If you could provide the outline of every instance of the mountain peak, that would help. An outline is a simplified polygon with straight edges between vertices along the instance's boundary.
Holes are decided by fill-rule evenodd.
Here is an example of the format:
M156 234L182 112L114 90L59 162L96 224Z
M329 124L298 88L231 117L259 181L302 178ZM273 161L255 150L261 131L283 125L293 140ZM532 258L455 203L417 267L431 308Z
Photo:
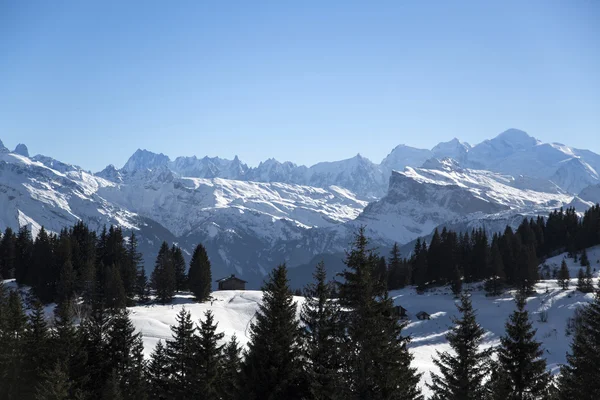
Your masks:
M0 153L6 153L10 151L4 146L4 145L2 141L0 139Z
M524 131L515 128L511 128L499 134L494 140L501 140L514 146L523 147L532 147L539 143L537 139L529 135Z
M152 152L145 149L137 149L135 153L131 156L123 167L123 171L131 172L142 169L152 169L156 168L160 166L167 166L170 161L169 157L161 153L157 154Z
M29 157L29 154L27 146L25 144L19 143L13 152L20 155L27 157Z

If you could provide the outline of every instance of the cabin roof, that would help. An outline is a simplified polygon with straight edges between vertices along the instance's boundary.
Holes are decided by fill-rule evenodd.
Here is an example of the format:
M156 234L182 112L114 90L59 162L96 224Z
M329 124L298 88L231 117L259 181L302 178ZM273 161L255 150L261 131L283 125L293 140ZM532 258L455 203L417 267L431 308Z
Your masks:
M247 283L247 281L241 279L235 276L235 274L231 274L230 276L226 277L217 280L215 281L219 283L233 280L241 281L239 282Z

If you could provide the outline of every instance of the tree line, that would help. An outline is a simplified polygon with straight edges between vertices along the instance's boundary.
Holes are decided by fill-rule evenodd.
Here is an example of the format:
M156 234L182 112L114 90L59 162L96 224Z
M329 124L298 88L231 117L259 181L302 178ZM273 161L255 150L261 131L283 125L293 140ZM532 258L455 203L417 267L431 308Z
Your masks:
M54 302L58 304L75 299L80 300L89 310L95 304L100 304L104 307L117 309L149 301L150 289L155 292L157 300L162 303L170 302L176 292L191 290L198 300L205 300L211 293L211 268L206 249L200 243L195 249L188 269L181 248L175 245L169 246L165 241L161 244L152 274L148 278L142 260L142 255L138 250L138 239L133 230L127 238L119 226L105 227L98 235L81 221L70 228L64 228L58 234L50 233L42 227L34 240L28 226L22 226L16 234L8 227L0 239L0 278L15 279L18 284L31 287L33 295L44 304Z
M463 282L475 282L484 281L486 291L491 295L498 295L508 286L527 292L531 292L536 282L540 279L538 267L543 260L566 251L574 258L581 252L581 264L580 279L587 281L582 286L583 291L590 292L591 266L584 249L600 243L600 206L596 205L587 210L580 219L574 208L556 210L546 217L525 218L515 231L508 225L502 234L493 234L491 239L484 229L475 229L470 232L459 233L443 228L441 234L437 228L428 243L418 238L410 257L401 257L398 244L394 245L388 258L380 257L378 272L380 276L385 278L389 290L401 288L407 285L415 285L418 290L424 290L428 287L450 284L453 291L457 296L461 291ZM550 277L569 280L562 268L559 276L559 271L553 271Z

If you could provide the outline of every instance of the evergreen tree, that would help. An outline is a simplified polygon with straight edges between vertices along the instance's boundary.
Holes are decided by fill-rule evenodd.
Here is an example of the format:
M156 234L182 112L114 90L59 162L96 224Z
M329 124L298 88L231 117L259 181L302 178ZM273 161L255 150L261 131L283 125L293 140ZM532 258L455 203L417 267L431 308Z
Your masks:
M485 282L485 289L488 294L492 296L496 296L500 295L502 291L505 278L503 260L497 242L493 241L490 252L490 262L489 267L488 278Z
M36 400L68 400L72 399L71 394L72 390L68 372L62 363L57 361L51 369L43 372L42 377L39 383L36 387Z
M270 399L275 400L292 399L300 399L304 397L301 389L302 379L302 370L299 357L300 343L300 330L296 316L296 305L293 300L287 277L287 270L285 265L280 265L271 272L267 281L263 287L263 300L250 327L250 340L242 368L241 377L241 391L246 399L251 400Z
M517 262L518 272L518 281L519 289L525 293L529 294L534 292L534 287L538 280L538 262L534 246L530 244L529 246L522 245Z
M24 386L23 375L25 364L25 351L26 339L27 317L23 309L21 299L19 295L16 291L10 291L3 311L4 315L0 332L0 399L22 399Z
M412 258L412 264L413 272L412 274L414 281L413 283L417 286L417 290L421 291L425 289L427 282L428 275L427 272L428 263L427 256L427 247L425 242L418 239L417 240L415 247Z
M198 244L194 250L190 264L188 284L190 289L198 301L204 301L208 299L210 295L212 282L211 265L206 250L202 244Z
M117 265L113 264L106 275L106 283L104 284L105 298L105 307L114 311L124 308L127 304L127 298L120 272L123 269Z
M220 377L219 392L222 399L236 399L241 396L239 384L241 365L241 350L235 333L223 349L223 353L222 362L220 370Z
M45 371L50 370L52 366L50 342L50 333L45 319L43 307L39 301L34 301L32 311L29 317L27 329L24 338L25 343L24 348L24 359L25 363L23 375L23 381L28 383L24 387L23 399L29 398L32 399L36 397L36 384L44 379L44 375Z
M333 283L326 283L326 272L324 262L319 262L313 275L314 283L308 284L304 292L305 300L302 309L300 318L304 326L304 341L306 364L306 373L308 380L310 395L315 399L342 399L345 387L339 371L343 369L343 361L341 352L344 341L344 331L341 321L341 311L337 301L331 299L334 291Z
M585 267L590 264L587 253L586 249L584 248L582 251L580 258L580 265L583 267Z
M75 293L76 281L76 277L71 260L67 259L62 266L60 271L60 275L57 287L57 299L59 304L72 299Z
M141 335L135 333L135 329L129 317L129 312L126 310L121 310L115 314L109 323L108 333L107 331L106 349L104 353L106 361L106 369L114 372L118 378L121 390L123 394L129 393L133 394L142 392L140 387L133 387L142 384L143 377L134 375L143 369L143 360L134 359L134 348L141 343ZM142 365L135 365L141 363Z
M143 265L138 272L136 289L136 293L138 301L142 303L147 303L150 298L150 287L146 273Z
M130 306L134 304L134 297L140 293L138 289L139 286L138 275L140 269L144 270L142 254L138 252L138 243L137 238L134 232L132 232L128 242L126 253L126 260L122 266L121 276L126 297L127 297L127 302Z
M540 342L535 340L536 331L532 326L528 313L525 309L526 303L525 296L519 295L516 300L517 308L509 318L506 324L506 335L501 338L501 345L498 351L499 366L501 371L505 374L505 380L508 385L509 392L505 400L542 400L547 399L549 385L551 381L551 375L546 369L546 361L542 358L543 352Z
M197 393L197 383L195 382L196 360L196 339L194 335L196 330L193 323L189 312L183 308L176 317L177 325L171 327L172 335L173 339L166 342L166 346L165 353L168 365L169 377L169 393L177 399L181 399L194 398Z
M561 263L561 266L558 273L557 280L558 285L563 289L561 290L566 290L569 288L570 280L570 276L568 268L565 260L563 259Z
M462 292L462 275L457 264L454 267L452 276L451 281L451 290L455 297L459 297Z
M490 350L479 350L485 332L476 320L476 314L472 307L470 297L467 293L463 293L457 308L462 315L461 319L454 319L455 326L451 330L446 337L454 353L444 352L437 352L438 358L433 360L435 365L440 369L440 375L431 373L432 383L427 386L434 392L433 400L479 400L484 398L485 389L482 382L489 372L489 364Z
M33 249L33 241L31 233L26 225L20 228L15 243L15 279L19 284L32 285L32 277L30 276L30 272Z
M0 275L6 279L10 279L14 278L15 274L16 254L16 236L10 227L6 227L5 231L0 240Z
M33 246L31 266L29 272L32 279L31 284L34 292L43 303L47 303L53 301L55 296L56 284L58 277L54 270L54 260L53 247L51 242L51 238L47 233L43 226L39 231Z
M198 385L196 389L202 396L206 400L218 400L220 397L220 385L219 376L222 359L222 350L223 346L217 343L225 336L221 333L216 333L217 325L214 321L213 313L210 310L205 313L205 320L201 322L196 340L196 356L197 364L194 368Z
M165 400L170 399L169 386L170 373L169 372L169 362L165 348L162 343L162 341L159 341L155 348L150 360L147 373L149 384L149 399L154 400Z
M125 388L124 391L124 398L134 400L144 400L148 399L147 383L146 364L144 357L144 346L141 334L137 334L132 344L130 364L125 371L123 379Z
M600 292L597 292L593 301L582 309L581 319L576 328L570 352L567 356L567 364L562 367L559 382L560 399L567 400L575 399L580 400L595 400L600 398L600 356Z
M114 369L109 376L102 389L102 395L101 400L123 400L123 396L119 382L119 377Z
M176 291L179 292L187 289L187 282L186 263L181 248L173 245L171 249L171 256L172 256L175 273Z
M356 236L351 250L347 253L345 263L347 268L339 275L344 279L339 288L339 298L340 306L348 310L343 319L347 331L346 344L342 350L345 355L343 362L348 392L341 394L347 398L366 399L370 398L391 399L422 399L418 388L419 376L410 365L412 358L406 347L408 339L401 335L403 325L399 324L395 316L392 300L388 297L387 290L374 278L374 274L378 258L374 251L368 248L368 241L364 233L364 228L361 228ZM422 246L420 252L426 252Z
M388 259L388 286L389 290L401 288L409 284L411 279L410 275L410 271L406 264L402 260L400 256L400 252L398 244L394 243Z
M166 242L163 242L160 249L156 260L155 267L151 277L152 286L155 290L158 301L164 304L172 301L175 291L176 280L174 267L171 252Z
M586 268L585 273L583 269L584 268L580 268L578 275L577 290L586 293L590 293L594 291L593 282L593 276L589 264Z

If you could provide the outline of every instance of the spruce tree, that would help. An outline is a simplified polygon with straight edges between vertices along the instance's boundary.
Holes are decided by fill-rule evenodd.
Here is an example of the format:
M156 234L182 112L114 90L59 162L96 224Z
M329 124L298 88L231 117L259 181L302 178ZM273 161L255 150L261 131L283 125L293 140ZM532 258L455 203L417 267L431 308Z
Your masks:
M307 362L305 364L310 393L313 399L342 399L345 388L340 372L343 366L343 361L341 352L344 341L344 330L341 320L341 311L337 301L332 299L334 289L333 284L326 281L326 270L323 262L319 262L313 275L314 283L308 284L304 292L305 301L303 305L300 318L304 326L304 356Z
M187 289L187 282L186 263L183 254L182 250L177 246L173 245L171 249L171 256L172 256L175 273L176 291L180 292Z
M590 264L587 253L586 249L584 248L582 251L580 258L580 264L582 267L586 267L589 263Z
M570 277L568 268L565 260L563 259L561 263L561 266L558 273L557 280L558 285L563 289L561 290L567 290L569 287L570 281Z
M201 321L200 326L197 330L198 334L196 338L196 364L194 368L197 384L196 390L201 394L203 399L208 400L218 400L220 397L220 383L219 376L222 359L222 350L223 346L218 344L224 335L216 332L217 328L212 312L210 310L205 313L205 319Z
M170 399L169 384L170 377L169 366L169 362L164 345L159 340L152 354L148 365L147 376L149 384L149 399L154 400L165 400Z
M102 395L101 400L124 400L119 382L119 378L117 372L112 370L102 389Z
M10 291L5 305L2 326L0 333L0 394L4 395L6 399L22 399L24 386L23 375L25 364L25 351L26 339L27 317L23 308L21 299L19 295L16 291Z
M591 271L591 267L588 264L584 273L583 267L579 269L578 275L577 290L583 293L590 293L594 291L593 282L593 276Z
M290 289L285 265L280 265L272 270L263 288L263 300L250 327L250 340L243 364L241 375L241 391L246 399L253 400L270 399L275 400L292 399L302 399L302 370L300 360L300 330L296 315L296 306Z
M196 360L196 346L195 329L194 324L191 319L191 314L183 307L176 317L177 325L171 327L172 335L172 340L167 340L166 345L165 354L168 362L169 378L169 393L176 398L194 398L197 393L197 383L195 382Z
M120 310L110 320L107 334L106 345L104 355L107 362L106 368L116 373L123 393L127 392L129 382L125 380L126 375L133 369L140 366L134 366L134 363L140 360L134 360L133 356L134 347L141 339L141 335L135 332L135 328L129 317L129 311L125 310ZM139 376L134 378L139 381ZM137 389L132 391L137 393Z
M176 287L176 280L174 267L171 252L166 242L163 242L159 251L156 261L154 270L151 277L152 286L156 292L157 299L159 302L164 304L172 301Z
M35 399L37 384L44 379L44 373L52 368L53 364L51 359L50 334L45 318L43 306L39 301L34 301L31 314L29 315L27 328L24 338L25 343L24 350L24 356L25 366L23 374L23 381L28 383L24 388L26 393L23 398Z
M0 276L4 277L4 279L10 279L14 278L15 274L16 252L16 236L10 227L6 227L5 231L0 240Z
M222 399L236 399L241 396L239 383L240 379L241 359L241 350L237 338L234 334L228 343L224 346L223 350L222 363L220 369L220 377L219 392Z
M485 289L488 294L492 296L497 296L501 294L503 286L505 280L504 267L502 257L500 250L496 241L493 241L490 252L490 261L489 265L488 278L485 282Z
M69 400L75 398L71 396L72 391L72 387L67 369L60 361L56 361L51 369L43 372L41 380L36 386L36 400Z
M190 264L188 284L190 289L198 301L205 301L210 297L212 281L211 266L206 250L202 244L198 244L194 250Z
M144 268L142 255L138 250L138 244L137 237L134 232L132 232L128 242L126 253L126 259L122 265L121 276L128 305L134 305L134 298L139 292L137 289L139 284L138 277L139 270Z
M388 259L388 288L391 290L401 288L409 284L411 279L410 275L410 271L405 262L401 259L399 247L397 243L394 243Z
M458 265L455 265L453 271L451 281L451 289L454 296L454 297L458 298L462 292L462 275Z
M136 293L138 301L143 304L148 302L150 298L150 287L146 273L143 265L138 272L136 288Z
M15 280L20 284L31 285L33 278L30 274L31 263L33 250L33 240L30 231L26 225L20 228L15 243Z
M577 325L570 351L567 355L567 363L561 369L561 374L559 378L560 400L595 400L600 398L600 355L600 292L596 292L593 302L582 308L581 319Z
M437 357L433 360L435 365L440 369L440 375L431 373L432 383L428 385L434 394L433 400L479 400L484 398L485 392L483 382L489 371L489 361L491 350L480 350L485 332L476 320L476 314L472 307L469 293L463 293L457 308L462 315L460 319L453 319L455 325L446 336L453 352L437 352Z
M362 227L356 235L352 246L345 259L346 268L340 275L343 280L339 287L339 298L340 306L348 310L342 319L347 331L346 344L342 350L345 356L343 361L347 390L342 394L345 398L422 399L418 386L419 376L410 365L412 357L407 348L408 338L402 336L403 325L399 324L395 316L392 300L388 296L387 290L374 277L378 256L371 248Z
M123 269L120 266L113 264L107 272L106 279L106 283L104 284L105 292L105 306L114 312L124 308L127 304L127 297L120 271Z
M509 389L507 400L543 400L547 398L549 385L551 381L551 375L546 369L546 361L542 358L543 352L540 342L535 340L536 331L532 326L528 313L525 309L526 303L525 296L519 294L516 299L517 308L509 318L506 324L506 334L500 339L501 345L498 350L499 370L506 374L505 378Z
M60 303L71 300L75 294L76 280L76 276L71 260L67 259L63 264L60 271L60 275L57 287L57 302Z

